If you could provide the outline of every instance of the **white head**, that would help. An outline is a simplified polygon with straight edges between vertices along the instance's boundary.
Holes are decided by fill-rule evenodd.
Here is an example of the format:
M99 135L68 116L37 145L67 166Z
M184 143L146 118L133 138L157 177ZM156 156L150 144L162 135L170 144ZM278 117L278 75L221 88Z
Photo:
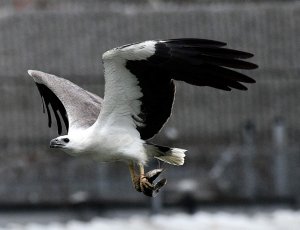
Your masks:
M61 148L66 149L64 148L69 148L70 144L70 140L68 136L69 135L64 135L66 136L60 136L51 140L50 143L50 148Z
M50 143L50 148L58 148L70 154L75 155L73 154L78 154L84 151L85 143L84 145L84 140L73 135L63 135L65 136L60 136L51 140Z

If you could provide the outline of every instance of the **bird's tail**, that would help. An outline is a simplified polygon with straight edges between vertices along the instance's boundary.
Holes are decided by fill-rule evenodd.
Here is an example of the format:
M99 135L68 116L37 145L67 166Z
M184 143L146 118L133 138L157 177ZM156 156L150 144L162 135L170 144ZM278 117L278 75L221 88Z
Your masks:
M175 165L179 166L184 164L185 152L188 150L177 148L172 148L164 146L154 145L156 144L147 143L145 145L148 157L149 156L153 156L153 157L169 164Z

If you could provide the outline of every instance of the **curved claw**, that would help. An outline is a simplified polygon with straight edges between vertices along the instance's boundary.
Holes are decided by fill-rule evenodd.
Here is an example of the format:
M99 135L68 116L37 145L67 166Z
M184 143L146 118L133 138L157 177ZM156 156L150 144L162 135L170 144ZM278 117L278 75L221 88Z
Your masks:
M145 176L148 180L150 183L154 183L152 182L165 170L163 169L156 169L152 170L146 173Z
M154 180L165 170L161 169L155 169L146 173L145 176L141 182L141 190L145 196L153 197L156 196L161 188L167 183L167 179L164 178L155 184L153 184Z
M164 178L161 180L151 188L150 187L146 187L142 190L143 194L150 197L154 197L158 194L160 189L167 183L167 180Z

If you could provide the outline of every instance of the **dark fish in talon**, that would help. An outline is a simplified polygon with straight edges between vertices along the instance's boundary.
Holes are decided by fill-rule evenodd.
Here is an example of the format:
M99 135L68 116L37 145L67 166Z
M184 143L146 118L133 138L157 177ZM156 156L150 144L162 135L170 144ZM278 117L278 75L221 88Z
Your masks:
M167 180L165 178L160 180L159 182L155 184L153 183L155 179L157 179L160 174L165 170L163 169L155 169L150 171L145 174L145 178L150 184L151 182L151 187L146 187L146 186L142 188L142 190L143 194L147 196L152 197L156 196L161 188L165 185Z
M157 184L155 184L153 192L155 194L152 195L153 197L157 195L161 188L167 183L167 179L165 178L161 179Z
M153 183L156 178L165 170L163 169L156 169L152 170L146 173L145 176L151 184L152 183Z
M164 179L161 179L158 183L157 182L151 190L150 188L144 189L143 194L150 197L154 197L158 194L160 190L167 182L166 178L162 178Z
M161 188L167 183L167 179L165 178L161 179L156 185L155 183L154 190L158 192L160 188Z
M153 197L153 189L147 188L146 187L143 191L143 194L150 197Z
M159 192L162 187L167 183L167 179L165 178L162 179L157 183L154 185L153 183L153 188L150 189L150 188L144 190L143 193L148 196L153 197L155 197Z

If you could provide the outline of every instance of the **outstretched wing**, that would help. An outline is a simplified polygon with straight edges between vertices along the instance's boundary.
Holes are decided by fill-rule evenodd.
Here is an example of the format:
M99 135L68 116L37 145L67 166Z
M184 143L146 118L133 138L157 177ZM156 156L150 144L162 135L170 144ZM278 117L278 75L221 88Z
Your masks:
M98 123L136 128L144 140L151 138L159 131L170 116L174 98L175 88L173 79L187 82L187 83L199 86L209 86L224 90L231 90L231 88L242 90L248 89L241 83L255 83L253 79L231 69L253 69L258 67L254 64L243 60L252 57L252 54L240 51L224 48L225 43L216 41L209 40L188 38L189 39L177 39L150 41L123 46L108 51L103 55L103 59L105 71L105 94L103 108L98 119Z
M55 117L57 122L58 132L59 136L62 132L62 120L65 125L67 130L74 128L87 128L91 126L97 119L99 115L101 107L102 99L96 95L89 92L83 89L71 82L65 79L39 71L29 70L28 72L35 82L37 86L43 101L43 110L44 114L47 110L48 120L48 126L51 127L52 123L52 118L50 110L49 105L51 106Z

